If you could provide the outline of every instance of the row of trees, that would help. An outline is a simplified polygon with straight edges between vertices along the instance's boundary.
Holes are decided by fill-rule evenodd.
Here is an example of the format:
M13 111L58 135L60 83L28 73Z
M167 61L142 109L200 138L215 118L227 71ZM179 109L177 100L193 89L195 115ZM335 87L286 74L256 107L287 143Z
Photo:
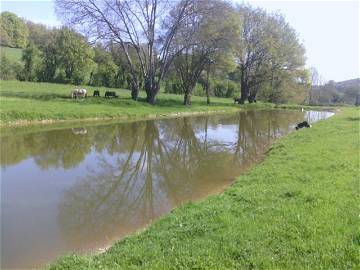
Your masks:
M207 73L204 85L205 92L209 91L208 79L211 65L216 65L217 69L234 67L240 78L241 94L240 102L253 102L262 86L266 83L269 91L268 98L276 101L279 97L284 84L308 86L307 81L308 76L304 69L304 48L300 43L295 32L279 14L268 14L263 10L244 5L236 7L224 0L180 0L176 1L154 0L127 0L123 1L111 0L98 1L76 0L57 0L56 4L57 12L64 23L75 27L91 39L119 45L130 68L132 99L138 99L139 83L143 80L148 102L154 104L159 90L160 84L173 69L177 76L184 94L184 105L189 104L192 92L203 73Z
M52 81L78 84L83 83L113 87L126 87L131 89L131 97L136 100L141 89L146 90L147 102L154 104L161 85L165 85L166 91L184 94L184 104L189 105L194 91L203 92L209 103L211 95L224 96L232 96L241 91L240 103L253 102L259 97L268 101L277 102L290 100L303 102L309 87L309 74L304 68L304 49L297 37L296 33L279 14L269 14L261 9L256 9L248 5L234 6L225 0L179 0L175 1L157 0L100 0L56 0L56 13L69 28L55 29L44 31L34 24L28 24L30 41L23 52L24 71L20 73L24 80Z

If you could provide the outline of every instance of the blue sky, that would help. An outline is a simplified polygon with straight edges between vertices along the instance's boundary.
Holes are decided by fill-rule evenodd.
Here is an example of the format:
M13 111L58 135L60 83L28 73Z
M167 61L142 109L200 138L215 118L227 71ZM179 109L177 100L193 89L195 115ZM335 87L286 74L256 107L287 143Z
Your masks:
M322 76L324 81L332 79L338 81L360 77L359 56L359 1L353 1L268 1L252 0L247 2L254 6L263 8L270 12L279 11L283 14L292 27L296 29L300 39L306 47L307 65L309 67L313 66L317 68ZM54 12L54 8L53 1L49 0L27 1L6 0L1 2L1 11L11 11L24 18L49 25L55 26L60 24ZM233 2L242 3L242 0L232 0Z

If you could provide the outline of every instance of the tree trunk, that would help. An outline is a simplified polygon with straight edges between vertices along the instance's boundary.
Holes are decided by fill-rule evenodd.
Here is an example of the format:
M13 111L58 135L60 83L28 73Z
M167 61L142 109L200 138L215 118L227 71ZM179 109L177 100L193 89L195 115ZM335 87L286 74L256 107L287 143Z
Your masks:
M208 106L210 103L210 98L209 94L209 90L207 87L206 91L207 101Z
M183 103L186 107L186 105L190 105L191 94L188 92L187 91L184 95L184 101Z
M210 102L210 96L209 92L210 88L209 90L210 86L209 80L210 70L210 65L209 68L207 70L207 78L205 86L206 95L207 99L207 103L209 106Z
M238 103L240 104L244 104L246 99L248 98L249 92L248 86L245 77L245 72L244 68L241 68L241 96Z
M239 104L244 104L246 99L248 98L249 94L248 87L245 82L241 82L241 96L239 102Z
M147 96L146 99L147 102L153 105L156 103L156 96L159 90L160 85L159 82L155 82L154 78L151 80L150 78L146 78L145 81L145 85L144 85Z
M256 90L254 90L254 92L249 95L248 98L248 102L251 103L256 102Z
M137 100L138 98L139 90L139 86L137 84L133 83L132 82L131 97L133 100Z

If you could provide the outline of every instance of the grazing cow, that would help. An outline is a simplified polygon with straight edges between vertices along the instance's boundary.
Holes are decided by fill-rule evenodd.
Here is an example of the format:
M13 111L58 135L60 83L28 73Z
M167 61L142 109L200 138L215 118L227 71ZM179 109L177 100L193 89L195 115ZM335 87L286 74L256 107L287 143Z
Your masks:
M306 121L304 121L298 124L297 125L295 128L296 130L306 127L306 128L310 128L312 126Z
M99 90L94 90L93 95L93 97L100 97L100 93Z
M77 98L81 97L86 98L87 96L87 90L85 89L74 89L71 93L71 97L73 98Z
M241 100L240 98L234 98L234 104L238 103L239 104Z
M105 98L108 98L106 97L111 98L112 97L117 98L118 96L115 91L106 91L105 94Z

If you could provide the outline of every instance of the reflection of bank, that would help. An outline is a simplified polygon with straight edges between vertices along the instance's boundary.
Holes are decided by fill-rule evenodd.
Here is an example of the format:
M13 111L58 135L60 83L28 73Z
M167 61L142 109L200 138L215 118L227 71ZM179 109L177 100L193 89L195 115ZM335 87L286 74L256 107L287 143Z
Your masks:
M83 135L87 134L87 129L85 128L73 128L71 129L73 133L73 134L78 135Z

